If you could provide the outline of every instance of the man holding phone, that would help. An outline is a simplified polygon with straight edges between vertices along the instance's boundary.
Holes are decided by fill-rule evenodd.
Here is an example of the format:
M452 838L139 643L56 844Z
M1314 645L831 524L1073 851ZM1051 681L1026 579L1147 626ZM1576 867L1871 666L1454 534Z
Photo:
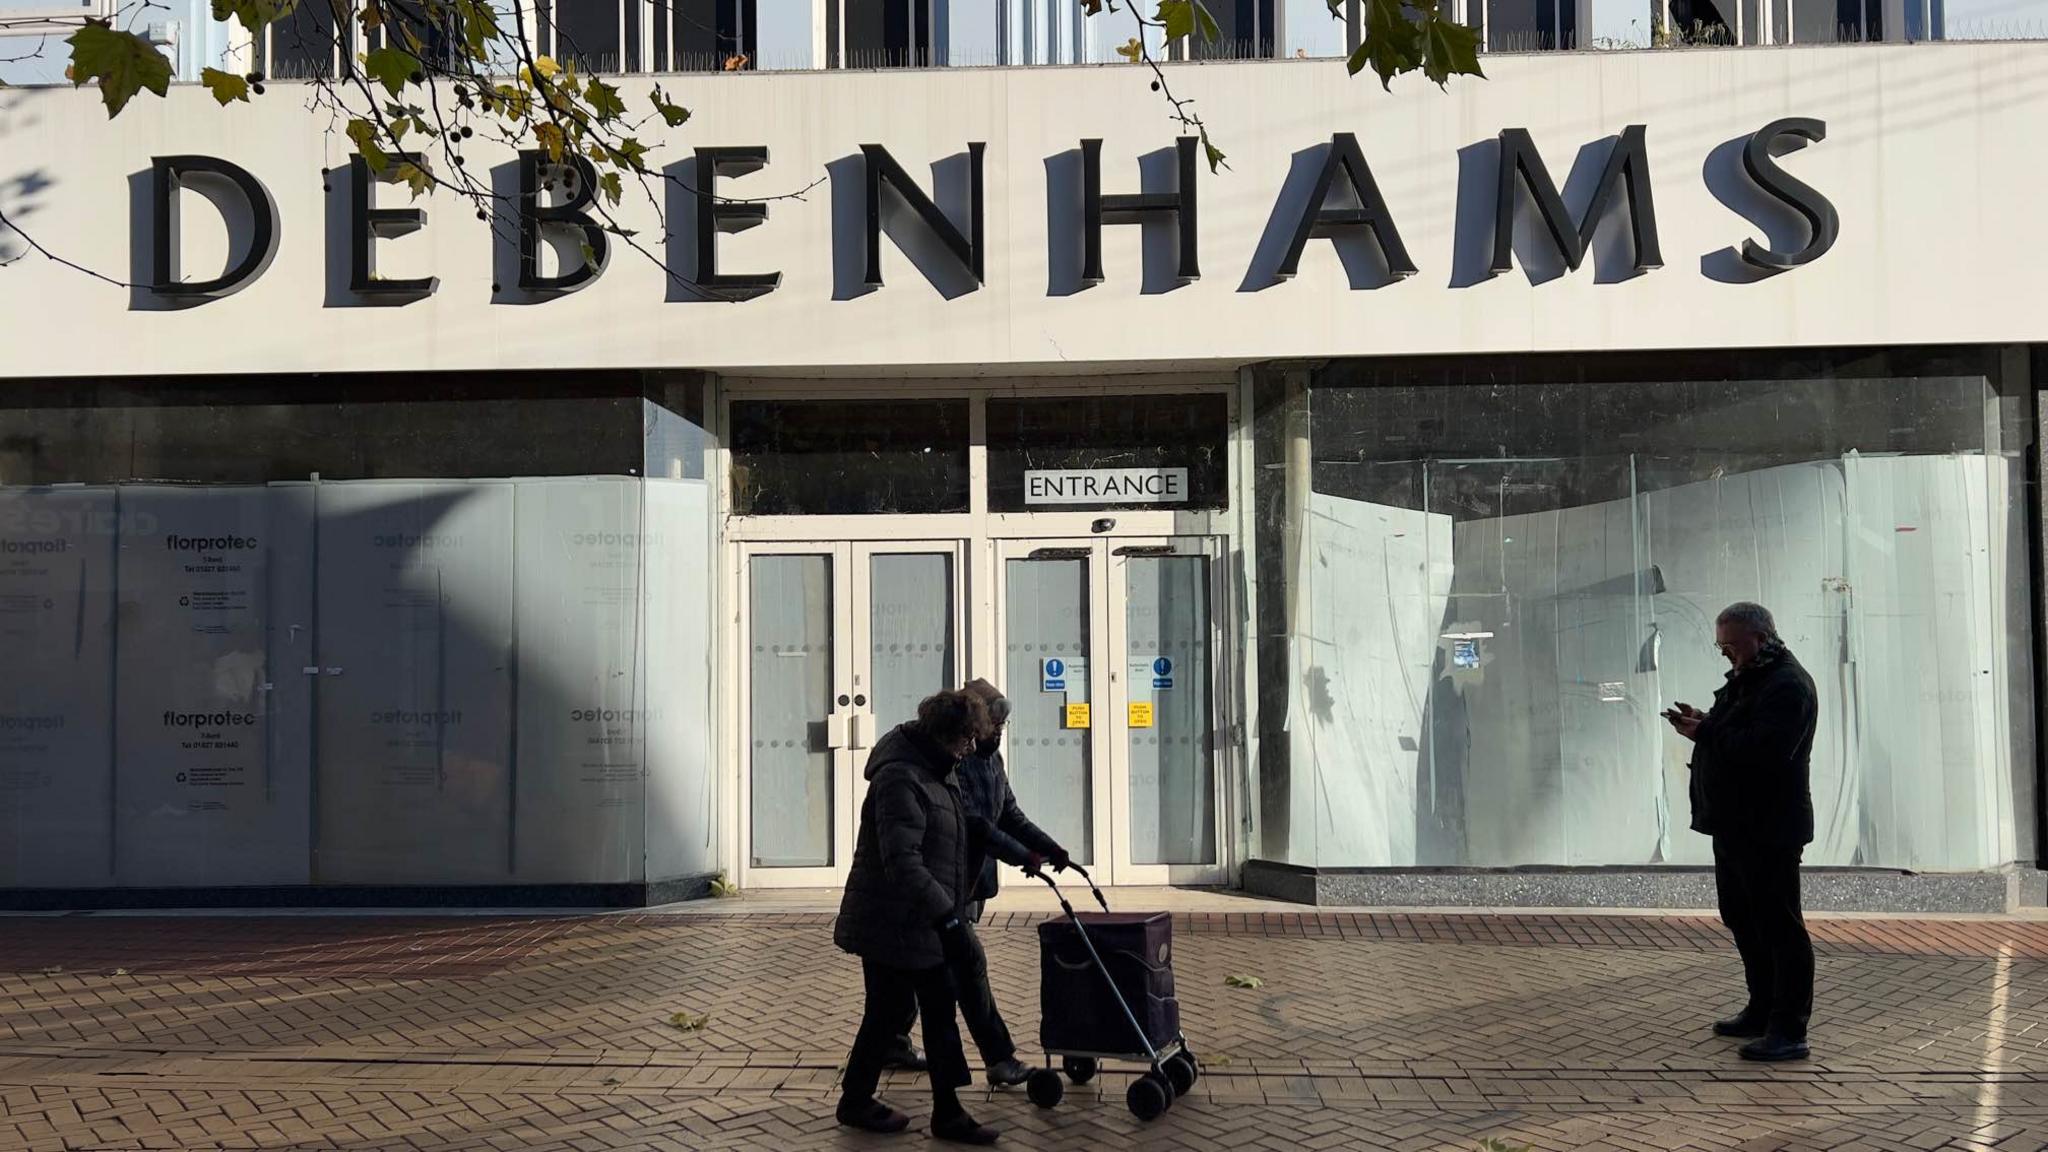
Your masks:
M1758 604L1738 603L1725 609L1716 620L1716 644L1732 668L1707 712L1681 702L1662 714L1678 734L1696 744L1691 766L1692 829L1712 837L1721 916L1735 940L1744 967L1749 999L1741 1013L1713 1025L1717 1035L1752 1038L1740 1051L1744 1059L1763 1061L1806 1060L1814 971L1813 954L1801 907L1799 868L1803 847L1814 838L1814 816L1810 790L1810 755L1817 725L1817 696L1813 681L1780 640L1771 614Z

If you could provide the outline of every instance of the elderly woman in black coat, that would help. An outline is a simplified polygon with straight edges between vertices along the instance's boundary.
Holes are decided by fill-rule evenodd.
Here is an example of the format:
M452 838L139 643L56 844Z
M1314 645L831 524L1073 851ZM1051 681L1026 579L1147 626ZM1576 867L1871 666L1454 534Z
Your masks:
M837 1116L839 1123L874 1132L898 1132L908 1127L909 1117L875 1098L881 1072L893 1048L897 1029L914 1005L922 1020L934 1102L932 1136L968 1144L992 1144L998 1133L975 1122L960 1104L956 1090L972 1082L961 1040L949 963L958 963L972 945L964 914L974 886L969 826L953 769L988 725L984 704L971 694L951 690L922 701L917 719L895 728L875 745L865 772L870 785L862 808L855 852L835 930L835 944L862 959L866 995L863 1020L847 1064Z

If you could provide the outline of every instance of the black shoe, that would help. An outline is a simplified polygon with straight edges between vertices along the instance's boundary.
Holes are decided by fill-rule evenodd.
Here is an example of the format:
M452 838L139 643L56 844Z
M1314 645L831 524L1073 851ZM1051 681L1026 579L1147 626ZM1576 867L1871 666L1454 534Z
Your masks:
M1811 1055L1806 1041L1778 1036L1767 1035L1742 1046L1740 1053L1741 1059L1759 1062L1777 1062L1806 1060Z
M931 1135L936 1139L957 1143L982 1146L994 1145L998 1140L999 1134L995 1129L979 1124L963 1111L944 1119L934 1118L931 1125Z
M1745 1011L1735 1016L1718 1021L1713 1024L1713 1031L1716 1036L1742 1038L1761 1038L1767 1034L1767 1020L1765 1014Z
M911 1120L908 1115L889 1106L877 1099L871 1098L864 1102L842 1100L836 1108L836 1121L841 1125L875 1133L890 1134L904 1131Z
M928 1062L924 1054L914 1045L905 1045L887 1054L883 1061L883 1068L913 1072L924 1072L928 1070Z
M995 1087L1004 1088L1013 1087L1025 1083L1032 1074L1032 1069L1013 1057L1005 1060L995 1062L989 1065L986 1072L988 1082Z

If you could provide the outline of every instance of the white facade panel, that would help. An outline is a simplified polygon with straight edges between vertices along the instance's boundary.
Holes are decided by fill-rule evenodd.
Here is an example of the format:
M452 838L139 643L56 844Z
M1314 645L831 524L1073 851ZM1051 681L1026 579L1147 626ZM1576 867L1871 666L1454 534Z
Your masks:
M1618 52L1488 59L1490 79L1400 84L1391 95L1328 59L1189 66L1175 72L1175 90L1198 101L1231 168L1199 175L1201 279L1176 287L1167 267L1144 275L1145 228L1105 229L1105 283L1081 291L1057 283L1078 261L1078 142L1101 137L1105 192L1139 191L1139 157L1172 147L1176 129L1140 71L1125 67L669 77L663 86L696 113L655 155L684 162L696 146L767 145L772 162L762 172L721 182L720 194L777 198L765 225L718 241L723 271L783 273L779 289L743 304L676 300L659 267L620 245L607 272L582 293L524 306L492 302L492 230L449 194L432 197L425 232L379 245L382 275L441 277L438 295L400 308L344 307L347 142L284 83L252 106L218 109L198 87L140 100L111 124L93 91L24 91L10 110L4 176L35 173L29 200L8 210L59 254L124 280L144 276L147 176L152 155L203 154L230 160L260 177L278 206L282 235L276 259L253 285L227 298L175 311L33 256L0 274L0 329L11 374L697 366L733 371L927 370L986 373L1084 363L1238 362L1308 356L2035 340L2043 336L2037 271L2048 262L2048 226L2031 206L2048 162L2030 143L2048 130L2048 44L1959 44L1764 51ZM1497 134L1527 128L1574 212L1583 209L1614 134L1644 124L1664 267L1632 276L1621 214L1603 226L1582 269L1565 273L1527 210L1514 247L1536 269L1489 277ZM908 213L890 212L888 229L927 253L918 265L885 238L882 288L864 288L862 144L881 143L927 190L939 165L947 210L964 219L964 158L969 142L985 142L986 284L968 291ZM1356 133L1419 273L1384 285L1370 242L1311 239L1295 278L1271 279L1323 146L1335 132ZM1824 120L1828 137L1780 161L1839 210L1840 241L1815 263L1759 281L1741 275L1730 246L1796 231L1741 175L1740 142L1788 115ZM196 195L187 209L184 266L202 275L225 263L226 231ZM637 192L620 217L656 245L662 230ZM687 209L673 216L675 265L693 264ZM510 164L510 155L477 148L468 166Z

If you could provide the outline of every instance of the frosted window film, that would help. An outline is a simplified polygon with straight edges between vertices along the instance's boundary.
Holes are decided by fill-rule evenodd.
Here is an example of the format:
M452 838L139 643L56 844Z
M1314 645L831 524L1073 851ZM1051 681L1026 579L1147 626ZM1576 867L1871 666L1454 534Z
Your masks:
M760 555L749 560L750 588L747 661L750 694L748 756L751 775L751 841L756 867L826 866L833 863L833 752L827 741L827 722L832 710L833 645L831 557L820 555Z
M1005 679L1013 709L1008 731L1007 766L1020 807L1082 863L1092 864L1092 769L1089 730L1066 728L1067 691L1043 691L1045 661L1058 658L1069 670L1086 666L1091 657L1089 632L1089 561L1065 558L1006 562ZM1084 686L1073 697L1075 703L1087 699Z

